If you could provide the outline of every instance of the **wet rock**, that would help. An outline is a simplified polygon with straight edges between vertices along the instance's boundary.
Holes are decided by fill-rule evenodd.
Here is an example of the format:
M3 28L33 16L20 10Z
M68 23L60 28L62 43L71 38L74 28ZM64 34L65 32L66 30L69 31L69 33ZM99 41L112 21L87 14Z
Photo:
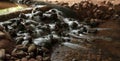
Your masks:
M27 19L27 17L24 13L20 13L19 18Z
M74 30L75 29L78 27L78 24L74 22L73 22L71 26Z
M35 25L31 24L27 26L26 25L26 29L31 30L35 30Z
M35 13L34 11L34 16L38 16L42 17L43 15L42 11L36 11Z
M45 38L37 38L33 40L34 44L38 45L39 46L45 46L47 42L49 45L51 42L49 38L47 37Z
M28 26L31 24L38 26L37 25L39 24L38 21L32 20L28 19L30 20L26 20L25 23L25 25Z
M29 43L29 41L27 40L23 41L22 44L23 46L27 46Z
M16 44L20 44L24 41L23 37L17 37L16 40Z

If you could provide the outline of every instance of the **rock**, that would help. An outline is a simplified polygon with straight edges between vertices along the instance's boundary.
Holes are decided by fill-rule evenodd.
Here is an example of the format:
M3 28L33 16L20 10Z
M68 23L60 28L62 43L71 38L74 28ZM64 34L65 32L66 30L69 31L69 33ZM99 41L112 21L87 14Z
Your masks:
M28 48L28 52L32 52L36 50L36 46L33 44L31 44Z
M12 52L12 56L19 58L25 57L27 54L27 53L21 50L14 49Z
M11 56L10 54L6 54L5 57L5 59L10 60Z
M24 41L23 37L17 37L16 40L16 44L20 44Z
M7 51L5 52L9 52L10 53L13 49L15 44L12 40L8 33L4 32L1 32L0 30L0 48L3 48Z
M4 59L5 57L5 49L0 49L0 59Z
M30 55L27 55L26 58L29 59L30 57Z
M4 27L0 26L0 31L3 31L4 29Z
M19 50L27 51L28 50L27 47L28 46L18 45L15 47Z
M14 60L17 61L22 61L20 59L16 59L18 60Z
M10 60L19 60L21 59L16 58L12 56L11 56Z
M28 17L23 13L22 13L18 16L21 18L26 19Z
M45 57L44 56L43 61L50 61L50 57L48 56L49 57Z
M36 56L36 60L40 61L44 61L43 60L42 56L38 56L40 55Z
M72 61L77 61L77 60L73 58Z
M27 61L38 61L36 59L32 58Z
M43 47L40 48L44 51L42 52L49 52L49 50L47 48Z
M26 53L24 51L20 51L16 53L18 58L19 56L20 58L26 56Z
M32 56L32 58L36 56L34 53L36 52L31 52L30 52L28 57L27 55L27 58L31 58Z
M24 58L21 59L21 61L28 61L28 59L24 57Z
M0 40L5 39L5 33L0 31Z
M27 40L23 41L22 44L23 46L27 46L29 43L29 41Z
M5 32L4 34L1 30L0 32L0 36L6 35L5 34Z

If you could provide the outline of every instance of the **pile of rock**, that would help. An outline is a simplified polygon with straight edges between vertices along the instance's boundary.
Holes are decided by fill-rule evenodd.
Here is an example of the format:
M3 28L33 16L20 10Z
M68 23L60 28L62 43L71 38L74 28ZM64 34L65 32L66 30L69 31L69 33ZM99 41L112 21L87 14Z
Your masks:
M47 11L43 12L43 11L38 10L38 7L35 7L32 11L31 13L26 13L28 14L21 13L19 16L19 17L14 18L7 21L1 22L1 25L5 31L7 31L16 44L16 46L13 50L8 56L10 56L10 58L5 58L5 60L13 60L28 59L30 60L32 58L37 59L36 57L41 57L38 59L42 60L49 60L49 58L45 58L50 56L50 49L54 44L54 43L58 42L70 41L72 37L73 39L74 37L74 35L80 36L80 38L84 38L86 39L86 36L85 37L83 36L81 37L81 35L87 35L87 34L92 33L95 31L96 31L96 29L91 32L90 29L92 29L91 26L90 26L86 24L80 23L79 20L77 20L70 18L66 18L64 17L62 12L56 9L51 9ZM44 58L41 58L42 57Z
M14 41L16 45L12 52L8 53L5 53L4 50L1 50L0 53L3 52L3 54L0 54L1 55L0 59L4 61L4 60L8 61L9 60L18 61L22 60L23 61L50 61L51 47L54 46L55 43L67 42L70 42L73 38L80 39L90 40L91 38L94 39L94 37L89 37L86 35L95 34L98 30L98 28L93 28L100 24L101 23L103 19L109 19L113 16L115 15L117 19L119 16L119 10L116 12L114 8L114 5L108 5L102 6L94 5L94 4L87 1L86 1L76 4L76 3L72 6L71 7L67 6L68 4L66 6L71 9L75 11L78 15L80 20L78 20L71 18L65 18L63 12L58 10L59 9L54 9L54 8L44 12L38 9L38 7L35 7L32 11L31 13L27 13L27 14L22 13L18 16L20 17L13 18L7 21L1 22L0 23L3 29L2 30L4 30L9 33L11 38L9 39ZM80 21L83 20L83 22ZM80 46L78 45L77 45L78 47ZM69 44L71 43L67 43ZM1 28L0 30L1 31Z

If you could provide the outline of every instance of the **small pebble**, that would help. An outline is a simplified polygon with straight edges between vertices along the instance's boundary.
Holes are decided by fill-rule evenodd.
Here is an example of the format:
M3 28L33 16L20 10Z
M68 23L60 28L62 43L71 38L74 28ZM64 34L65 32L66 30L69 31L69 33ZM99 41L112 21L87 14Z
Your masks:
M42 58L42 56L38 56L40 55L36 56L36 60L40 61L44 60Z
M36 59L32 58L31 58L27 61L38 61Z
M28 59L24 57L24 58L21 59L21 61L28 61Z

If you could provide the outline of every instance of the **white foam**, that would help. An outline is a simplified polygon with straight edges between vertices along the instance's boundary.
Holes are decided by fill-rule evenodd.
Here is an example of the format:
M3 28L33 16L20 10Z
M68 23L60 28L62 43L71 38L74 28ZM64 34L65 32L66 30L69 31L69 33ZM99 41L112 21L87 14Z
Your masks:
M63 45L73 49L86 49L86 48L78 44L76 44L68 42L65 42L61 44L63 44Z

